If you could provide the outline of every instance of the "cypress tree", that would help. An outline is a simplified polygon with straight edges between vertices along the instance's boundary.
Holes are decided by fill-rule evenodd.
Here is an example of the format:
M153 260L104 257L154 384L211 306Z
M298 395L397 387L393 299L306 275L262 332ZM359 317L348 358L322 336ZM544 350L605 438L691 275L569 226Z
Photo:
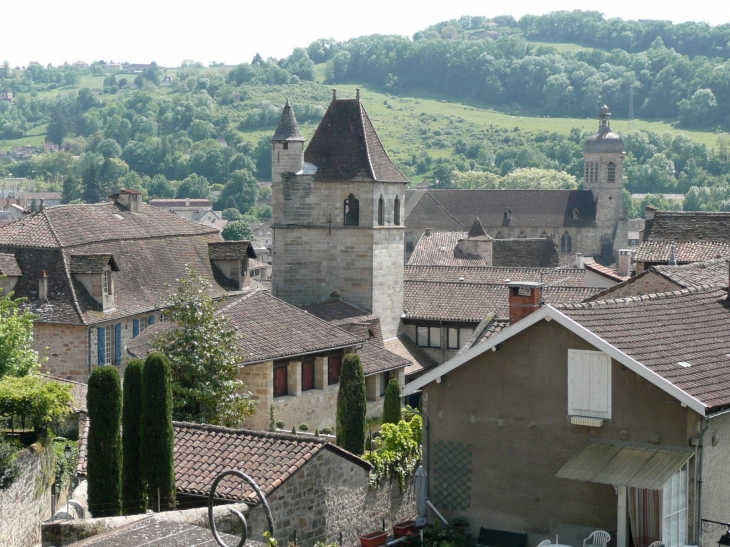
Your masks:
M143 369L142 396L142 457L144 476L146 481L151 502L156 509L159 488L160 509L170 510L175 508L174 439L174 432L172 422L172 409L171 374L168 360L162 353L154 352L148 356Z
M124 375L122 424L123 428L122 504L124 515L144 513L147 509L146 494L143 481L142 460L141 417L143 369L145 363L140 359L132 359L127 364Z
M383 423L388 423L397 424L401 419L400 385L397 379L391 379L388 384L386 389L384 398Z
M122 397L119 373L115 367L108 365L95 368L89 378L87 396L88 417L90 424L88 436L87 463L88 493L89 511L96 517L118 516L120 512L122 450L120 430L122 406Z
M354 454L362 454L364 450L364 429L367 406L366 397L366 382L360 356L352 353L345 355L340 376L337 404L337 428L336 441L337 445Z

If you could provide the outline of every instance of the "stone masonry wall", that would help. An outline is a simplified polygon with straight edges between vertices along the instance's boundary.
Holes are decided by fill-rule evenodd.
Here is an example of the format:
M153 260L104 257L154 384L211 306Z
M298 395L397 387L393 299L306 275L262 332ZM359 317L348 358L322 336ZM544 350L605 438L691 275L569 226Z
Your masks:
M404 253L404 227L381 227L375 229L373 240L373 262L372 266L373 286L373 295L372 312L380 316L383 337L387 339L397 335L403 310L403 290L404 266L402 258Z
M48 359L42 366L43 371L57 377L83 382L87 380L89 374L88 369L88 329L84 326L67 325L35 322L34 327L34 333L33 349L38 351L40 357Z
M54 475L54 453L51 447L47 449L38 444L34 444L19 455L17 462L21 469L20 475L10 487L0 491L0 543L5 547L34 547L41 543L41 522L51 516L51 485Z
M361 465L340 456L328 450L323 450L268 498L275 524L275 535L281 546L293 539L296 530L296 544L305 547L312 547L315 542L320 541L327 543L338 542L340 531L344 536L343 545L356 545L359 535L381 529L383 517L387 526L415 517L415 498L412 483L408 483L405 493L401 493L398 482L384 484L379 489L373 490L368 485L369 471ZM249 537L258 538L265 529L265 517L261 507L256 507L251 513L249 524Z

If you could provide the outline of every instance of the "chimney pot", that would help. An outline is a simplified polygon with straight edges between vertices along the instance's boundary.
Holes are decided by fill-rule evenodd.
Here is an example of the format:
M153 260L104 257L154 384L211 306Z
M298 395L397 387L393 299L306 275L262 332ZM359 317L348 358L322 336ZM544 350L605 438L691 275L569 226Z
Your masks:
M583 269L584 269L583 253L575 253L575 262L576 268Z
M537 310L541 307L542 293L542 284L535 282L511 282L507 284L509 292L509 320L511 325L526 317Z
M630 249L620 249L618 252L618 274L624 277L628 277L630 273L632 257L632 253Z

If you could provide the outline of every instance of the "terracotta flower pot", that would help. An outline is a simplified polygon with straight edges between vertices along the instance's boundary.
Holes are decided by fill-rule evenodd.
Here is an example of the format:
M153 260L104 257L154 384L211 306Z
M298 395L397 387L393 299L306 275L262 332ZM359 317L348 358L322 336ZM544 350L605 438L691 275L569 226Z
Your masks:
M362 547L378 547L385 544L387 540L387 533L384 531L377 531L359 537L360 541Z
M404 536L408 534L408 532L415 533L415 520L409 520L393 525L393 533L394 537L400 537Z

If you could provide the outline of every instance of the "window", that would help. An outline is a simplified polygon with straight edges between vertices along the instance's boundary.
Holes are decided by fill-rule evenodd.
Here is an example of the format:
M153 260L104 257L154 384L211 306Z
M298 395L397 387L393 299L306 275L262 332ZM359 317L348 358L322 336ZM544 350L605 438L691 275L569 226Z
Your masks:
M341 356L332 356L328 358L328 385L338 384L339 380L341 368L342 358Z
M524 231L520 231L519 236L518 234L518 238L522 238L523 239L527 237Z
M423 327L419 326L417 329L417 344L422 347L441 348L441 342L440 337L441 331L440 327Z
M615 183L616 175L616 168L614 162L610 162L608 163L607 172L607 182L610 183Z
M459 349L463 347L472 335L474 329L466 328L457 328L449 327L447 333L447 349Z
M578 219L579 217L579 211L577 208L573 210L572 214L572 218L574 219Z
M382 194L378 202L378 225L382 227L385 223L384 218L384 200Z
M301 374L302 384L301 390L306 391L314 389L314 361L309 361L307 362L303 362L301 366L302 368Z
M97 361L98 365L113 364L117 365L121 364L122 330L122 323L97 328Z
M283 144L283 148L284 150L288 150L288 142L284 142Z
M104 270L102 273L102 291L103 295L113 295L113 286L111 276L111 270Z
M504 237L503 233L500 231L499 230L495 236L495 239L504 239Z
M143 330L147 328L148 324L148 319L147 317L143 317L139 319L140 326L140 330Z
M394 225L399 226L400 224L400 201L398 197L396 196L394 203Z
M344 203L344 224L347 225L359 226L359 201L355 198L353 194L350 194Z
M112 364L113 346L113 330L112 326L106 326L104 330L105 332L105 354L103 364Z
M385 372L381 374L380 381L380 395L382 398L385 394L389 380L389 372Z
M663 501L662 510L663 514L662 531L662 541L666 547L680 547L686 545L688 541L688 474L687 463L673 475L663 487Z
M231 279L236 281L239 279L240 275L240 262L236 261L231 267Z
M561 238L561 252L572 252L572 239L569 233L566 231Z
M573 415L611 419L611 361L609 356L601 352L570 349L568 353L568 414Z
M287 366L279 366L274 368L274 397L279 397L284 396L288 394L288 381Z
M540 234L540 238L547 238L548 236L547 232L545 231L544 231Z

